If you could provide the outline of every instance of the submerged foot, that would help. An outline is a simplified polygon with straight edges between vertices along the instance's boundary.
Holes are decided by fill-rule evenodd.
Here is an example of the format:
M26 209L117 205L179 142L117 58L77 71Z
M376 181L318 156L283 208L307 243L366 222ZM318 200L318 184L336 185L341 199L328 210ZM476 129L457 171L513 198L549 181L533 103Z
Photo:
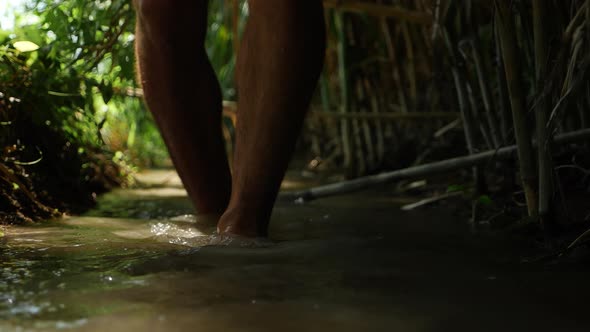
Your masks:
M261 223L260 223L256 214L252 213L247 213L251 211L241 211L237 209L233 209L229 208L221 217L217 225L217 233L221 236L252 238L263 238L267 237L267 227Z
M229 233L224 233L222 234L218 234L212 235L209 239L208 245L213 246L235 247L242 248L266 248L270 247L275 244L267 238L259 237L249 237L237 235Z

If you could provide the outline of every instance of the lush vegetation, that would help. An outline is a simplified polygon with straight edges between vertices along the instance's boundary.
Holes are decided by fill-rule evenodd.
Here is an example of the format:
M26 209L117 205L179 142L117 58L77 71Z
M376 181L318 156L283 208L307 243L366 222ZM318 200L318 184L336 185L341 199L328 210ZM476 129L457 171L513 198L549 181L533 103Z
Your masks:
M466 186L480 196L491 191L526 202L527 210L512 204L524 214L550 224L558 210L567 214L567 193L586 185L577 181L575 188L565 187L570 179L584 174L585 144L569 144L559 148L552 143L557 135L588 128L588 72L589 10L587 1L487 1L429 0L341 1L325 0L328 31L328 46L325 69L300 145L312 172L327 170L353 177L514 145L518 146L518 162L505 156L478 166L466 177L474 180ZM28 14L37 19L0 33L0 112L1 180L0 211L13 217L15 210L25 216L54 215L54 207L70 209L91 202L95 193L126 183L135 166L161 166L167 155L152 119L142 105L134 74L133 45L134 14L128 0L30 0ZM210 1L210 17L207 47L226 100L238 99L234 84L235 49L248 11L245 0Z
M50 217L62 211L82 209L92 203L97 193L128 183L136 166L155 167L168 165L167 152L149 113L144 108L135 79L134 50L134 14L130 2L125 0L66 1L28 0L26 11L19 13L14 31L0 31L0 144L3 148L0 163L0 219L11 222ZM208 51L219 75L225 98L236 98L233 83L234 60L232 46L233 34L229 27L231 11L223 10L223 2L213 1L211 5Z
M586 194L587 143L589 122L588 99L589 2L585 1L441 0L336 1L324 0L328 8L329 45L325 75L321 83L321 102L309 122L308 138L316 158L312 167L341 167L351 176L423 164L451 157L490 151L493 157L474 164L473 181L462 187L482 198L481 194L494 193L495 210L487 215L479 215L474 207L472 221L496 219L507 211L519 211L511 217L514 221L528 215L534 224L544 226L545 230L555 230L571 222L587 220L588 211L581 204L573 204L574 197ZM516 154L494 153L504 146L515 146ZM574 144L558 144L575 132Z

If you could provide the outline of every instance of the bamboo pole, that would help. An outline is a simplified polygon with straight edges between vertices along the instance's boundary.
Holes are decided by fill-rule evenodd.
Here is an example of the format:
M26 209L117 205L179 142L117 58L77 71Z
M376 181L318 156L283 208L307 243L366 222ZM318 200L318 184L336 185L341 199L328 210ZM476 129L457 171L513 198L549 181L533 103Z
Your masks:
M483 66L481 55L477 43L474 42L471 44L472 48L472 54L475 66L477 78L478 80L486 117L490 131L489 133L494 144L494 148L497 148L501 146L501 140L499 136L499 132L497 122L493 114L492 107L493 109L488 86Z
M382 163L384 158L385 152L385 148L382 123L380 121L376 121L375 125L376 147L376 163L378 164ZM371 82L367 77L364 81L366 93L369 94L370 105L372 114L376 115L380 115L379 108L379 101L371 85Z
M433 19L431 15L427 13L418 11L405 9L398 6L372 3L355 0L325 0L323 1L325 8L334 9L344 12L349 12L365 14L385 18L393 18L400 21L406 21L412 23L428 25L433 24Z
M408 105L406 96L403 87L401 75L397 61L397 56L395 50L393 37L391 33L389 23L386 18L380 18L380 26L383 34L392 72L392 77L397 87L396 86L397 93L403 112L408 112Z
M506 77L511 104L515 135L518 148L519 161L522 183L525 194L528 210L530 216L536 216L538 209L536 189L537 183L531 139L531 133L528 123L526 112L524 91L521 75L522 70L519 62L517 41L515 37L515 28L511 5L513 1L507 0L495 0L496 14L499 18L500 42L501 40Z
M349 174L353 176L358 176L366 174L366 159L364 155L364 151L362 142L361 137L361 131L359 121L358 119L351 119L352 137L352 141L354 145L353 152L356 158L354 162L354 167Z
M363 119L360 124L362 128L363 134L364 145L366 149L366 170L369 171L375 168L376 161L375 160L375 145L373 141L373 130L371 130L372 127L367 119ZM360 77L357 81L357 97L361 102L367 100L368 98L363 85L364 77ZM365 108L369 105L363 107L365 114L369 111Z
M407 168L359 178L355 179L298 191L280 193L280 200L294 200L299 199L308 200L354 192L368 188L372 186L385 184L404 179L428 176L480 165L484 165L494 160L512 158L518 149L516 145L512 145L498 149L427 164ZM586 129L561 135L555 136L555 144L565 144L573 142L585 141L590 140L590 129Z
M315 111L309 112L309 116L314 117L345 119L358 119L380 121L380 120L387 121L414 121L455 119L460 116L460 112L429 112L425 111L404 113L400 112L386 112L374 113L356 112L342 113Z
M478 105L469 79L467 77L466 73L464 78L465 84L464 84L469 102L470 106L469 110L474 124L477 124L480 130L480 132L483 138L483 141L487 149L497 148L493 143L489 129L486 125L486 121L481 117L481 113L478 109Z
M469 111L469 107L467 103L467 99L465 85L460 75L458 67L458 60L447 30L443 28L443 38L452 62L451 67L452 65L451 71L457 97L457 102L459 106L463 127L464 134L468 152L471 155L476 154L475 135L474 123L472 115ZM478 191L485 189L485 183L482 172L476 167L472 168L473 179L477 187Z
M325 73L323 73L320 78L319 82L320 92L322 107L322 112L329 112L330 108L330 94L328 86L328 83L326 79ZM312 144L313 148L319 151L322 150L319 143L318 139L314 138ZM322 121L318 117L317 122L322 126ZM318 135L314 135L314 137L316 136Z
M334 12L334 23L338 37L338 73L341 86L340 89L341 91L340 114L347 114L350 110L350 98L349 96L350 92L348 72L347 63L348 65L347 52L347 47L344 23L344 14L340 12ZM352 170L353 164L352 146L350 128L349 122L343 119L340 124L343 153L344 160L343 165L348 171Z
M409 86L409 93L411 100L412 109L414 109L416 105L418 92L417 91L416 65L415 60L414 42L411 37L409 30L408 25L402 22L400 23L401 31L405 46L405 50L406 54L405 57L406 63L405 61L406 76L408 80Z
M539 143L537 148L539 177L538 181L539 191L539 201L538 212L541 225L545 228L553 222L549 219L551 215L551 209L553 193L553 179L551 151L552 138L548 129L549 111L549 97L542 94L544 81L546 76L549 57L548 48L549 44L547 27L550 25L546 0L533 0L533 20L535 55L535 76L537 84L536 89L537 93L541 98L537 105L536 120L537 139Z
M498 19L496 15L494 19L494 34L496 49L496 76L498 87L498 103L500 122L500 128L503 146L509 143L509 132L511 131L510 120L511 117L510 112L510 102L508 96L508 91L505 74L504 62L502 58L502 54L501 43L499 37Z

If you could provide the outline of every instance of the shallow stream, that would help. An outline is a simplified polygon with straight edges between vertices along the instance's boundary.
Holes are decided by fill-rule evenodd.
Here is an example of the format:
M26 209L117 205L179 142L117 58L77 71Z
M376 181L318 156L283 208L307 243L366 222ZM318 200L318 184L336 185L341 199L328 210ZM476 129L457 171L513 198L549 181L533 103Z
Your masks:
M522 263L527 250L508 239L470 234L464 221L443 206L404 212L385 193L368 193L325 199L303 204L279 203L274 213L271 232L273 243L262 248L241 248L237 246L206 246L214 229L210 222L190 216L192 210L184 192L171 172L155 172L145 178L152 186L146 189L119 190L101 197L100 205L86 216L69 218L33 227L11 227L0 241L0 331L306 331L589 331L590 323L587 304L590 272L582 269Z

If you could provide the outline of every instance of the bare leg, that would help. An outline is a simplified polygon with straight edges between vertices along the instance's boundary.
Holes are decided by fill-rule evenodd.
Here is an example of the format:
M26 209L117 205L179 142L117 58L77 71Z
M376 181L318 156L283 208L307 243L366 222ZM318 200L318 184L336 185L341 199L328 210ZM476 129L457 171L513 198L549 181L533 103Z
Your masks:
M221 93L219 85L205 52L204 45L207 23L207 1L199 0L133 0L137 11L136 48L139 73L146 101L161 131L177 170L198 212L205 214L223 213L228 204L231 188L231 178L221 132Z
M321 0L249 0L250 18L244 34L238 67L239 104L234 165L233 190L229 206L218 224L218 232L249 236L267 236L268 224L278 190L290 158L323 63L325 47L325 28Z

